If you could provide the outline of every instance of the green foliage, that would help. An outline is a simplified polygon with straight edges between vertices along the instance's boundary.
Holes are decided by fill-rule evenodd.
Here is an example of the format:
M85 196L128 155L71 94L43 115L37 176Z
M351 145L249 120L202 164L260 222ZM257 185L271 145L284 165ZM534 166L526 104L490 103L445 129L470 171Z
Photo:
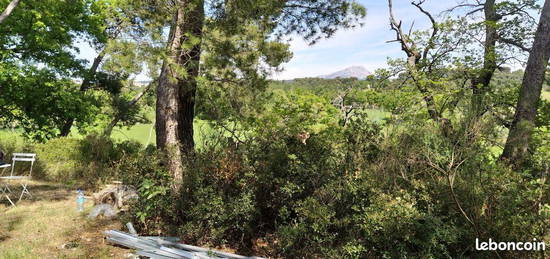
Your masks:
M266 97L265 91L267 84L267 76L273 71L278 69L281 64L288 61L292 55L288 50L288 44L268 40L267 32L253 24L245 23L234 26L240 28L240 34L236 35L215 27L206 31L203 37L203 66L206 71L199 81L197 108L199 118L225 123L226 120L233 121L239 119L257 116L258 111Z
M208 146L186 159L184 184L181 194L167 194L170 183L165 173L159 173L154 155L137 160L149 162L121 170L135 173L142 199L134 208L132 215L140 215L145 231L153 234L158 228L168 234L175 229L187 242L217 246L229 245L243 252L255 249L255 254L276 257L320 257L439 258L459 256L483 258L493 258L493 253L479 253L472 250L475 239L518 240L547 239L548 199L548 183L533 172L514 172L498 164L489 141L461 146L441 135L435 125L411 117L399 127L376 123L363 114L355 115L345 127L338 124L338 112L325 98L293 91L277 94L255 126L250 138L236 145L230 142L222 145ZM481 123L478 134L493 137L494 124L490 121ZM501 252L502 257L537 257L533 253ZM305 131L312 132L304 143L298 134ZM547 153L543 143L537 154ZM255 245L265 242L269 245L262 248Z
M82 61L75 59L73 42L77 36L86 36L94 38L99 36L94 24L91 11L88 9L93 1L86 0L68 1L46 0L30 0L22 1L0 28L0 60L1 64L8 63L31 64L41 63L61 74L68 75L79 71L82 67ZM3 0L0 6L6 6L9 1Z
M165 30L175 9L171 1L88 0L84 1L24 1L0 29L0 125L13 131L0 130L0 147L8 156L13 152L37 152L36 176L43 179L91 186L118 178L136 187L140 197L125 216L144 234L182 236L187 243L215 246L229 246L245 253L288 258L494 258L495 253L474 251L475 238L509 241L549 240L548 223L550 216L548 171L550 106L547 100L540 103L528 163L520 170L513 171L499 163L497 155L513 115L523 71L502 70L495 73L483 100L484 113L471 122L472 79L482 72L484 61L502 61L517 53L499 42L497 53L485 58L471 34L482 33L488 23L464 19L435 22L438 32L432 39L428 31L411 32L409 36L418 50L428 49L413 67L404 60L389 60L389 67L364 80L307 78L281 82L267 80L268 76L291 58L288 44L279 41L281 36L295 33L311 43L334 34L337 28L350 28L361 23L366 10L354 1L320 1L304 0L282 1L205 1L207 13L202 35L201 73L198 79L197 110L201 147L183 157L183 183L180 192L173 191L173 177L165 168L166 154L132 141L117 142L103 136L91 135L81 139L53 138L68 118L76 118L80 133L97 132L113 121L125 126L148 122L146 106L154 104L150 95L145 95L146 105L135 105L134 99L144 88L135 87L129 79L148 65L150 77L156 78L159 64L166 58L164 51ZM497 12L514 13L488 25L496 27L500 36L520 42L530 40L533 25L522 11L538 7L532 0L498 2ZM85 71L83 62L75 58L71 44L79 37L85 37L106 56L100 71ZM506 251L497 255L504 258L545 257L541 254ZM85 92L72 82L73 77L90 78L90 88ZM425 102L431 99L441 119L430 117ZM184 43L184 48L197 44L201 38L193 37ZM29 142L14 133L13 129L36 142ZM442 134L442 125L447 127L449 134Z
M102 23L103 18L99 6L101 1L82 0L76 1L37 1L32 0L21 2L11 15L0 27L0 82L2 94L0 98L0 122L4 125L23 127L26 137L40 141L59 135L58 129L64 124L65 118L76 118L81 125L90 125L96 118L99 103L90 96L80 92L71 79L85 74L85 61L75 58L79 50L74 46L77 40L85 39L91 42L104 42L106 29ZM4 7L7 1L0 1Z
M279 92L272 97L273 103L266 110L263 117L258 119L256 128L261 131L257 134L263 137L267 137L274 133L270 130L275 130L279 131L277 135L283 134L287 136L293 136L305 132L312 134L319 134L338 129L338 110L325 98L310 94L301 94L298 92Z
M260 20L263 25L274 30L276 36L280 37L295 33L301 36L307 41L313 44L323 37L330 37L340 28L352 28L362 24L361 19L366 16L366 9L354 0L323 1L303 0L294 0L285 2L266 0L257 1L243 0L239 0L229 4L226 8L219 11L219 15L227 15L231 21L239 22L244 19ZM221 1L214 1L214 6L222 6Z
M95 187L101 184L121 177L116 170L113 169L113 165L124 158L142 151L142 145L133 141L127 141L116 143L109 139L101 136L91 135L81 139L73 138L56 138L44 143L31 143L27 141L18 134L14 132L0 131L0 148L6 155L5 162L11 162L11 153L18 152L31 152L37 154L37 161L33 170L33 177L39 179L89 187ZM24 170L27 165L21 164L21 166L17 166L16 170Z
M37 69L33 67L29 67L26 69L20 69L16 67L0 67L0 85L2 85L2 94L0 98L0 123L19 127L23 128L25 136L31 139L42 141L51 138L57 134L59 125L62 123L62 118L68 114L80 118L78 119L84 123L91 121L94 117L97 111L95 105L96 101L92 96L82 95L78 92L78 88L70 80L57 78L54 72L46 69Z
M113 164L112 173L117 176L126 183L136 187L139 193L139 198L132 206L132 213L126 214L127 219L136 224L136 227L144 233L158 234L157 230L161 230L168 225L174 224L178 216L175 211L172 195L169 187L171 182L169 174L160 163L162 155L156 153L153 148L149 148L142 152L126 155L119 161Z

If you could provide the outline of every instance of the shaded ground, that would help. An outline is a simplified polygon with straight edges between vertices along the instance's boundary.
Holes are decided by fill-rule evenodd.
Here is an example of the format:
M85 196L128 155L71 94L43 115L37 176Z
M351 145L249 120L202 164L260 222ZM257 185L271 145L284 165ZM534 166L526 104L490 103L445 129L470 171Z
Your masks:
M18 203L16 207L11 207L5 199L0 200L0 258L123 258L131 251L106 244L103 238L102 231L109 229L121 229L121 225L118 221L104 220L87 220L84 214L90 210L92 205L90 201L86 201L86 209L83 215L76 210L76 192L62 185L43 182L32 182L28 187L34 197L25 199ZM14 193L11 200L18 199Z

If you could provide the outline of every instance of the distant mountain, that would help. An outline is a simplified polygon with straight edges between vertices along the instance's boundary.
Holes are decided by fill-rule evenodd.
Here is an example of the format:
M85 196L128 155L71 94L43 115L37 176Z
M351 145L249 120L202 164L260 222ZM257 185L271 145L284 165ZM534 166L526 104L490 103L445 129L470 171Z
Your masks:
M321 78L327 79L344 78L352 78L352 77L360 79L366 79L367 76L373 74L362 66L352 66L328 75L318 76Z

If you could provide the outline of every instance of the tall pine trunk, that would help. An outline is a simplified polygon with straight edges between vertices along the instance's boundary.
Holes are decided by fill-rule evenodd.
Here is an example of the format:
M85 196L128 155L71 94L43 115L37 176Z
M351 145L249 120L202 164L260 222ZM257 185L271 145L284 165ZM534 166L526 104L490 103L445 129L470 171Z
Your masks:
M194 137L193 125L195 106L195 101L197 86L197 77L199 76L200 68L201 47L204 19L204 0L188 0L190 10L186 11L185 21L182 25L184 33L182 42L192 42L191 47L183 48L180 57L180 63L184 70L186 75L179 78L178 82L179 90L179 115L178 124L179 138L184 152L188 153L194 150Z
M514 117L501 159L516 167L521 166L525 161L528 155L529 143L534 128L538 105L540 101L541 92L547 66L550 55L550 0L546 0L543 7L533 45L530 52L522 83Z
M199 64L201 51L202 31L204 20L204 13L203 0L188 0L179 2L172 21L169 39L167 46L168 56L163 65L157 89L156 132L157 146L165 152L167 167L173 178L173 189L177 190L181 185L183 176L182 161L182 156L193 152L194 147L193 134L193 125L195 98L197 83L196 79L199 74Z

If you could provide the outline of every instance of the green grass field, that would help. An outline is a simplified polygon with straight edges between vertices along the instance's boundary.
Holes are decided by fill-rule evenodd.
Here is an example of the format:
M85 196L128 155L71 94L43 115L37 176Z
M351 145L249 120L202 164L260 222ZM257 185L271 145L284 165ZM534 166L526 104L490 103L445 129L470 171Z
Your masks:
M379 109L368 109L367 113L369 119L374 121L376 122L380 122L381 120L390 116L390 113Z
M154 125L152 124L138 124L129 128L123 127L125 128L114 128L111 137L116 140L135 140L139 142L144 145L152 144L156 144Z
M150 144L154 145L156 144L154 123L150 123L146 124L137 124L129 128L127 127L117 127L113 129L112 136L113 139L118 141L133 140L137 141L145 146ZM199 147L204 140L206 136L214 134L214 130L208 125L207 121L196 119L194 127L196 144L197 142ZM369 118L374 121L379 121L388 116L388 113L380 110L373 109L369 109L368 114ZM0 130L0 138L14 137L14 133L7 130ZM550 102L550 91L542 91L542 99L549 100ZM80 137L82 136L75 131L70 135L74 137ZM150 119L154 122L154 113L151 113ZM16 141L23 141L23 139L18 136Z
M129 128L125 127L118 127L113 130L111 137L116 140L121 141L129 140L133 140L137 141L145 146L150 144L155 145L156 143L154 123L147 124L138 124L133 126ZM200 146L204 139L204 137L209 135L214 134L213 130L210 125L206 121L202 120L195 120L194 126L195 136L195 142Z
M111 136L114 140L119 141L133 140L138 142L145 146L150 145L156 145L156 140L155 135L154 122L146 124L137 124L131 127L116 127L114 128ZM205 140L209 140L207 136L211 136L216 134L213 128L204 120L196 119L194 124L195 140L199 148ZM23 142L25 141L20 135L17 130L13 131L7 130L0 130L0 139L10 138L14 138L14 141ZM380 110L372 109L368 109L368 117L374 121L379 121L388 116L388 113ZM79 138L83 137L75 128L69 137ZM150 121L154 121L153 117Z
M156 144L155 135L155 131L153 123L148 124L139 124L135 125L130 128L125 127L121 128L118 127L113 130L112 135L113 139L122 141L127 140L135 140L139 142L144 145L152 144ZM201 120L195 120L194 126L195 136L195 141L199 146L205 140L205 136L209 136L215 134L214 131L207 121ZM380 110L372 109L368 109L368 118L374 121L379 121L388 116L388 113Z

